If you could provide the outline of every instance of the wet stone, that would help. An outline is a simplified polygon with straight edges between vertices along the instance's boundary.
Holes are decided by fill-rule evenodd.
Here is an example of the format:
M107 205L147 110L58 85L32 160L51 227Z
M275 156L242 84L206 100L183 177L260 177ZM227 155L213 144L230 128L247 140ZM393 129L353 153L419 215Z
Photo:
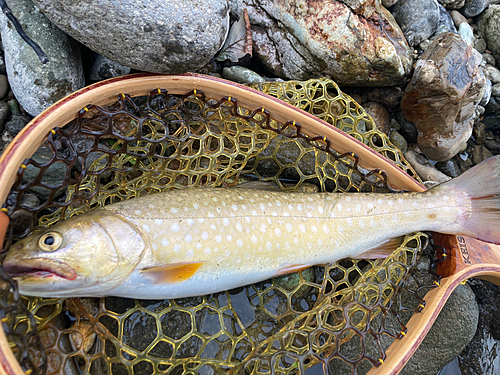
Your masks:
M480 15L479 19L478 24L481 35L486 42L488 50L490 50L496 59L500 59L500 5L491 5Z
M418 132L416 128L412 123L405 119L403 113L398 111L397 116L397 120L400 127L398 130L403 137L409 142L407 143L415 143L417 142L417 138Z
M130 73L131 69L104 56L96 53L97 54L93 54L91 66L89 74L89 79L93 81L98 81L115 77L125 75Z
M473 132L473 136L476 144L480 145L481 144L485 143L486 139L486 127L484 123L480 122L474 126Z
M7 95L9 88L9 84L7 78L7 76L3 74L0 74L0 99L2 99Z
M460 24L465 22L466 23L467 23L467 19L459 12L455 10L450 11L450 15L457 29L458 27L459 29Z
M486 78L492 81L492 83L500 83L500 70L493 66L488 64L487 63L483 70Z
M484 93L482 98L480 102L480 105L485 106L489 103L492 93L492 84L491 80L487 79L486 80L486 81L484 89Z
M473 152L472 157L473 164L476 165L489 158L493 156L492 152L487 149L484 145L476 145Z
M454 159L449 159L451 160L436 163L435 166L437 169L444 173L448 176L452 178L458 177L461 173L460 169L459 169L458 165Z
M474 46L474 47L478 52L483 53L484 53L487 47L485 40L481 38L479 38L475 41Z
M228 67L223 68L222 75L225 78L229 80L241 83L254 83L265 82L264 78L250 69L240 66L234 66Z
M0 101L0 132L4 130L5 129L5 125L11 113L10 107L9 106L6 102L2 101Z
M466 17L471 18L469 17L474 17L478 15L488 6L491 1L492 0L465 0L465 4L463 8L460 9L460 12Z
M450 177L439 171L436 167L432 165L426 157L414 151L409 150L404 155L407 160L411 165L415 171L424 182L431 181L439 183L445 182L451 179Z
M394 107L398 107L400 103L403 93L402 89L399 87L385 87L383 88L375 88L368 90L368 100L372 101L377 102L385 106Z
M378 130L386 134L388 134L390 130L390 116L386 109L381 105L375 102L368 102L363 104L363 108L373 119Z
M471 46L464 42L458 35L451 33L445 33L434 39L430 47L422 54L417 62L414 74L402 98L401 107L406 119L414 124L419 132L417 142L422 152L432 160L439 161L447 160L454 156L464 147L472 132L475 110L483 95L485 82L485 78L479 67L479 62Z
M10 135L14 137L30 122L32 118L30 116L24 115L13 115L11 119L5 124L5 128L9 131Z
M441 4L447 9L459 9L463 7L465 3L465 0L438 0L440 4Z
M455 28L454 22L451 16L445 8L440 4L438 4L439 8L439 18L438 25L435 31L434 35L437 35L444 32L452 32L457 33L457 28Z
M461 37L465 41L470 45L474 45L474 38L473 31L471 27L468 23L462 23L459 28L458 32Z
M491 53L483 53L482 55L483 59L486 63L492 65L493 67L496 63L495 59Z
M391 10L393 15L404 34L409 44L414 46L433 35L438 26L440 17L440 13L438 4L436 0L399 0Z
M497 83L491 87L491 95L495 96L496 97L500 97L500 83Z
M407 141L405 139L398 131L394 130L393 129L390 133L389 138L392 143L399 149L400 149L402 153L405 153L408 149Z
M382 0L382 5L387 8L389 8L395 4L398 0Z

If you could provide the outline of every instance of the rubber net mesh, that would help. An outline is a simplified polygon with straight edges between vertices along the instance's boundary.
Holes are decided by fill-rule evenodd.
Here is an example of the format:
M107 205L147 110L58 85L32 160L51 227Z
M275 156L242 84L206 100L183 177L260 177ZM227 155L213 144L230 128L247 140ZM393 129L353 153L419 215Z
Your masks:
M423 306L422 297L434 280L427 271L429 261L419 259L428 235L416 233L407 236L401 246L386 260L344 260L230 291L192 298L156 301L113 298L40 299L19 296L16 285L1 271L0 317L13 352L27 373L67 374L221 374L365 373L385 359L385 349L405 332L404 322ZM17 239L69 217L103 205L165 190L199 187L225 187L251 180L272 181L286 191L375 192L391 191L384 172L362 170L354 154L339 155L322 136L312 138L304 135L295 122L277 123L263 108L241 108L236 98L206 99L201 91L172 96L162 89L153 89L148 96L132 98L121 93L115 104L101 107L94 105L83 108L74 121L50 133L38 151L19 168L18 177L5 204L11 219L7 248ZM417 178L413 170L358 104L329 80L313 80L305 82L262 83L257 88L310 112L345 131L395 162L404 171Z

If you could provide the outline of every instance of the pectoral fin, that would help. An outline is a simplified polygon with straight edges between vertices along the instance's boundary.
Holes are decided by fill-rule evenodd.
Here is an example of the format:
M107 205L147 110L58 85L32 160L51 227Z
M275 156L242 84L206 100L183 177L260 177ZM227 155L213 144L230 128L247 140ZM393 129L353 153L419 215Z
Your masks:
M308 268L312 266L313 265L307 264L300 264L298 265L292 265L283 267L278 270L275 276L280 276L285 275L291 273L298 272Z
M374 247L367 249L362 253L356 256L351 257L353 258L362 259L372 259L385 258L392 254L401 244L404 240L404 236L397 237L391 238Z
M203 262L192 262L188 263L178 263L159 266L143 269L140 271L145 278L149 280L154 284L174 283L178 283L183 282L194 276L203 263Z

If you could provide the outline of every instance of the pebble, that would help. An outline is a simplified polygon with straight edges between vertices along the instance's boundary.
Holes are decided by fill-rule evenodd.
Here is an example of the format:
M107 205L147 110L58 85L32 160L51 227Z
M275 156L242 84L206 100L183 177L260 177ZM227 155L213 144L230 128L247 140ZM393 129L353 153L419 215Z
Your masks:
M471 27L468 23L461 23L458 32L462 39L472 46L474 45L474 38L473 31Z
M495 96L496 97L500 97L500 81L499 83L495 83L491 88L491 95Z
M485 81L484 75L478 66L479 62L471 46L464 42L460 37L453 33L444 33L434 39L431 45L420 57L417 62L413 76L402 98L401 107L406 119L415 124L419 132L417 143L424 154L432 160L439 161L448 160L459 152L464 146L471 135L475 112L475 108L483 96Z
M434 35L438 35L444 32L452 32L457 33L457 29L455 27L453 20L451 16L445 8L440 4L438 4L439 8L439 18L438 25L435 31Z
M0 99L3 99L7 94L9 89L9 85L8 80L6 75L2 74L0 74Z
M388 8L392 6L396 3L397 3L398 0L382 0L382 5L386 8Z
M5 125L6 130L7 130L12 137L15 137L31 120L33 118L27 115L12 115L12 117Z
M399 107L400 102L403 94L403 90L399 87L385 87L381 88L373 88L368 90L368 100L380 103L385 106L392 107Z
M490 53L483 53L482 56L484 61L488 64L495 66L496 62L496 61L492 54Z
M496 154L500 154L500 142L494 141L496 140L491 140L487 139L484 143L484 144L490 151L496 155Z
M466 17L471 18L469 17L474 17L480 14L489 4L491 0L466 0L465 3L464 7L460 9L460 12Z
M474 48L480 53L483 54L485 51L487 47L485 40L481 38L477 38L474 44Z
M223 68L222 72L222 76L227 79L230 80L241 83L259 83L265 81L263 77L251 70L247 68L240 66L232 66Z
M389 138L392 143L404 154L408 149L408 145L406 139L396 130L392 130L390 133Z
M486 127L484 123L480 122L474 126L473 131L473 135L475 143L479 145L485 143L486 139Z
M498 83L500 83L500 70L493 66L488 64L486 64L486 65L483 69L484 74L487 79L491 80L491 81L493 84Z
M463 7L465 3L465 0L439 0L440 5L441 4L448 9L459 9Z
M410 143L415 143L417 142L418 132L414 124L413 124L407 120L405 118L402 111L397 112L397 120L400 127L398 130L403 137Z
M482 98L479 104L482 106L486 106L489 102L491 98L492 92L492 82L488 79L486 79L486 81L484 89L484 93Z
M411 46L415 46L426 39L430 38L434 33L438 26L440 17L440 13L438 4L436 0L399 0L391 10L393 15L404 34L408 42Z
M451 179L451 178L440 171L430 163L428 159L423 155L414 151L408 150L404 155L406 159L411 165L420 178L424 181L433 181L439 183L445 182Z
M386 109L381 105L375 102L368 102L363 104L363 108L373 119L378 130L386 134L388 134L390 130L390 116Z
M454 158L447 161L441 162L437 162L435 165L436 168L447 175L448 176L452 178L458 177L461 173L457 163L454 159Z
M170 0L150 0L146 1L128 0L115 1L115 0L86 1L62 0L55 2L51 0L33 0L39 9L62 30L94 51L122 65L143 71L162 73L181 73L201 68L208 63L224 43L229 27L229 9L227 0L213 0L209 1L187 0L182 1Z
M13 233L17 236L21 236L27 233L31 228L33 224L34 217L34 213L29 211L25 209L19 209L13 213L10 217L12 225ZM37 196L33 194L25 193L22 198L21 202L21 206L27 208L34 208L40 206L40 201Z
M31 0L11 0L9 5L13 13L18 19L26 33L31 36L47 55L49 59L48 64L42 64L32 49L18 34L9 20L2 14L0 18L1 37L4 50L7 73L12 90L17 99L25 110L33 116L37 115L42 111L63 97L83 87L84 79L79 47L77 43L54 25L39 11L35 8Z
M0 132L1 132L5 129L5 125L11 113L11 111L10 107L6 102L0 101Z
M474 148L472 155L472 160L474 165L476 165L489 158L493 156L492 152L489 150L483 145L476 145Z
M455 10L450 11L450 15L456 27L459 28L461 23L467 23L467 19L459 12Z
M500 59L500 5L490 5L479 17L478 24L479 30L482 36L486 42L488 48L496 59Z
M89 79L93 81L98 81L124 75L129 74L131 70L131 68L122 65L116 62L111 60L104 56L96 53L92 54L92 61L89 73Z

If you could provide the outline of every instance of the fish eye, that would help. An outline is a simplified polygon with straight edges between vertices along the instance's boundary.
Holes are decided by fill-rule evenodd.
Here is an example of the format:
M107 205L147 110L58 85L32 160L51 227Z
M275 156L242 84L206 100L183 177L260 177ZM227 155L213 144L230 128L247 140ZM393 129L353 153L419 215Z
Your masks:
M50 252L58 250L62 243L62 237L59 233L55 232L50 232L41 236L38 241L38 244L41 250L45 251Z

